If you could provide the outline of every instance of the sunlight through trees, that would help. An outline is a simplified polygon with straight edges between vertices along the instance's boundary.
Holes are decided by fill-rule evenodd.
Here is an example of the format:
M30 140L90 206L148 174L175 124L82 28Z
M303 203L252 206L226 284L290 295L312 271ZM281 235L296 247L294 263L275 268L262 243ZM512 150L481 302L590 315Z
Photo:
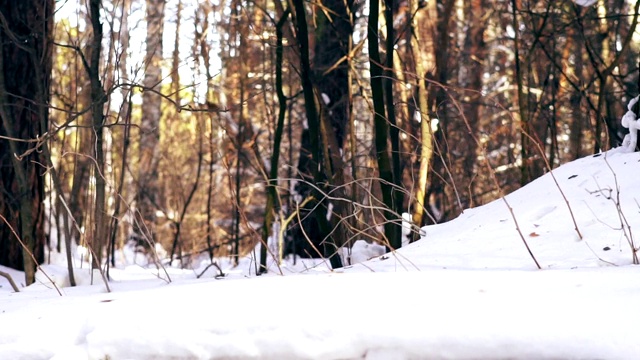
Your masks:
M30 284L47 245L71 258L71 245L85 249L95 268L105 269L121 261L124 246L137 251L136 263L189 267L200 257L230 256L237 259L263 245L256 254L256 266L266 271L266 259L290 255L327 258L334 268L346 265L338 254L358 239L396 249L403 245L402 221L411 221L415 234L421 226L452 220L465 209L485 204L534 180L560 164L620 145L632 126L619 123L625 113L639 110L622 106L638 95L638 2L610 1L438 0L372 1L170 0L77 0L6 2L0 5L0 165L3 171L0 186L0 264L24 270Z

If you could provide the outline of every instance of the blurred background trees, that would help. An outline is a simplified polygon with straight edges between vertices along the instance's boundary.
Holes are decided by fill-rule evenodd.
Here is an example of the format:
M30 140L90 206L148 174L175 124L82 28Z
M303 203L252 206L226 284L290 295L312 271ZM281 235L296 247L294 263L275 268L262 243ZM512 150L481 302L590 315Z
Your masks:
M242 257L285 225L282 253L329 257L333 266L343 265L336 250L360 238L399 248L402 212L407 212L416 227L450 220L466 209L494 200L500 192L490 177L493 171L505 193L520 187L560 164L619 145L625 131L618 124L628 101L638 93L638 1L601 0L586 8L567 0L418 0L373 2L351 1L135 0L76 0L57 3L58 10L22 20L15 18L9 5L0 7L5 85L0 144L3 172L2 213L17 231L24 225L20 198L27 197L34 208L47 207L47 231L17 232L23 239L44 245L46 232L55 251L65 251L63 239L69 239L115 265L124 256L117 250L128 244L146 255L137 260L165 258L182 266L217 256ZM9 53L24 36L39 40L35 50L42 89L33 88L28 97L10 86L16 64L34 64L34 60ZM15 239L3 223L0 241L0 263L18 267ZM23 167L28 186L11 172ZM262 251L262 263L277 253ZM102 34L96 34L95 17L102 26ZM51 83L45 80L51 62ZM54 22L51 33L43 24Z

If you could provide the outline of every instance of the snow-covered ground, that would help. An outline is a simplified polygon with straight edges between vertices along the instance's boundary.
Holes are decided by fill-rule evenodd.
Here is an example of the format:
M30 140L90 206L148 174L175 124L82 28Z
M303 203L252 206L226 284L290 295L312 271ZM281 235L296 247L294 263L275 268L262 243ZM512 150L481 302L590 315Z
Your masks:
M274 359L392 359L415 358L442 359L640 359L640 342L634 332L640 318L640 267L632 264L631 240L640 245L633 232L640 224L640 153L611 152L578 160L552 171L559 186L549 174L494 203L465 211L459 218L447 223L423 228L423 239L396 252L331 272L326 262L287 264L280 275L256 277L250 274L255 265L250 258L226 277L215 278L215 267L198 279L199 271L167 269L171 283L163 272L134 266L112 270L111 292L95 277L93 286L61 287L62 297L46 279L15 294L5 280L0 277L0 359L216 359L239 358ZM62 286L66 274L54 265L43 267ZM542 270L538 270L517 229L514 219ZM378 251L361 243L360 259ZM80 283L90 283L86 270L80 272ZM16 280L23 281L21 273L11 272Z

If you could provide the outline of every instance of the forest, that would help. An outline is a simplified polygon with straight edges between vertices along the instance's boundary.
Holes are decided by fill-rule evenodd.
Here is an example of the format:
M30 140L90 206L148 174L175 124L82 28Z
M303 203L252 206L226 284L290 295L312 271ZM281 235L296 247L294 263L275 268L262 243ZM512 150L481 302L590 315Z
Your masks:
M462 213L511 193L564 163L619 146L628 132L621 122L627 103L639 93L639 46L637 29L640 1L500 0L290 0L27 0L0 2L0 265L24 271L27 286L35 281L36 269L52 251L66 255L73 286L72 245L86 249L86 259L96 270L118 266L120 249L129 246L150 264L163 263L188 269L198 257L239 259L270 239L278 243L275 253L266 246L258 247L258 273L267 272L267 259L291 256L328 259L333 269L348 265L338 254L360 240L395 250L422 237L421 226L448 222Z

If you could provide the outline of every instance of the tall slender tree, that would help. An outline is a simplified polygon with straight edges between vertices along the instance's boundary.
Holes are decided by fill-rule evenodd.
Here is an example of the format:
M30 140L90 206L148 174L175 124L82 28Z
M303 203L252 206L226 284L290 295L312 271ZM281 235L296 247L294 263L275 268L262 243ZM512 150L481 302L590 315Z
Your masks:
M144 90L143 94L142 115L140 130L138 184L138 190L136 198L137 211L140 217L134 227L134 234L140 245L147 246L156 240L156 211L159 206L159 197L160 189L158 181L159 145L160 139L161 97L158 93L162 79L162 71L161 64L162 60L165 0L146 0L146 9L147 31L146 39L145 74L143 81Z
M483 69L483 65L485 58L485 51L484 33L486 26L481 15L485 4L485 0L465 0L464 5L464 12L469 20L464 41L461 67L459 71L459 85L466 90L465 97L468 101L464 106L464 121L466 126L461 127L475 134L478 129L480 112ZM474 192L473 180L477 170L475 165L478 150L475 142L470 140L462 143L464 156L461 174L462 181L459 185L465 195L461 196L463 208L473 207L474 203Z
M409 64L414 65L409 70L415 74L415 94L413 118L419 121L420 127L419 169L415 189L415 198L413 206L413 222L420 227L425 224L429 174L433 155L433 136L431 126L431 120L427 76L427 69L434 66L435 50L432 39L434 35L428 30L434 28L435 6L422 7L418 1L412 1L409 13L413 15L409 24L411 31L407 31L409 38L410 54L412 58Z
M370 14L368 24L368 44L371 79L371 87L374 112L375 144L379 175L381 179L380 185L384 204L388 209L383 213L385 219L384 230L388 242L387 246L391 249L397 249L401 247L400 227L392 222L398 217L390 211L397 210L394 194L394 186L399 179L394 179L393 162L388 143L389 139L389 113L394 111L385 107L383 76L383 64L380 56L378 28L379 24L380 0L370 0Z
M122 87L121 91L123 102L119 112L118 119L124 119L124 123L122 141L122 147L120 151L121 162L119 178L117 181L117 193L121 195L125 184L126 167L128 163L130 130L131 114L131 89L127 87ZM120 83L128 81L128 73L127 63L128 56L130 35L129 30L129 15L131 11L131 0L123 0L121 7L120 27L118 40L120 44L119 53L117 56L117 70L119 74ZM113 214L110 220L109 233L109 253L111 266L115 266L115 261L116 239L118 232L118 226L120 222L121 210L123 203L120 198L117 198L114 205Z
M106 183L105 172L104 132L105 119L104 112L104 106L107 100L100 76L100 64L103 32L100 17L101 0L90 0L90 13L93 36L91 43L91 55L88 70L90 82L92 125L93 129L92 142L94 146L94 154L93 175L95 179L95 185L94 212L92 238L90 242L93 252L92 268L101 268L103 249L106 242L106 233L107 229L106 222Z
M267 251L268 239L272 234L276 210L280 207L277 201L277 180L280 154L279 150L281 145L287 108L287 100L283 90L283 81L282 77L283 61L283 27L289 16L290 10L288 7L276 24L276 64L275 62L276 89L279 105L277 122L275 130L273 146L273 153L271 157L267 190L267 203L265 209L265 216L262 235L262 244L260 254L260 266L259 273L263 273L267 271Z

